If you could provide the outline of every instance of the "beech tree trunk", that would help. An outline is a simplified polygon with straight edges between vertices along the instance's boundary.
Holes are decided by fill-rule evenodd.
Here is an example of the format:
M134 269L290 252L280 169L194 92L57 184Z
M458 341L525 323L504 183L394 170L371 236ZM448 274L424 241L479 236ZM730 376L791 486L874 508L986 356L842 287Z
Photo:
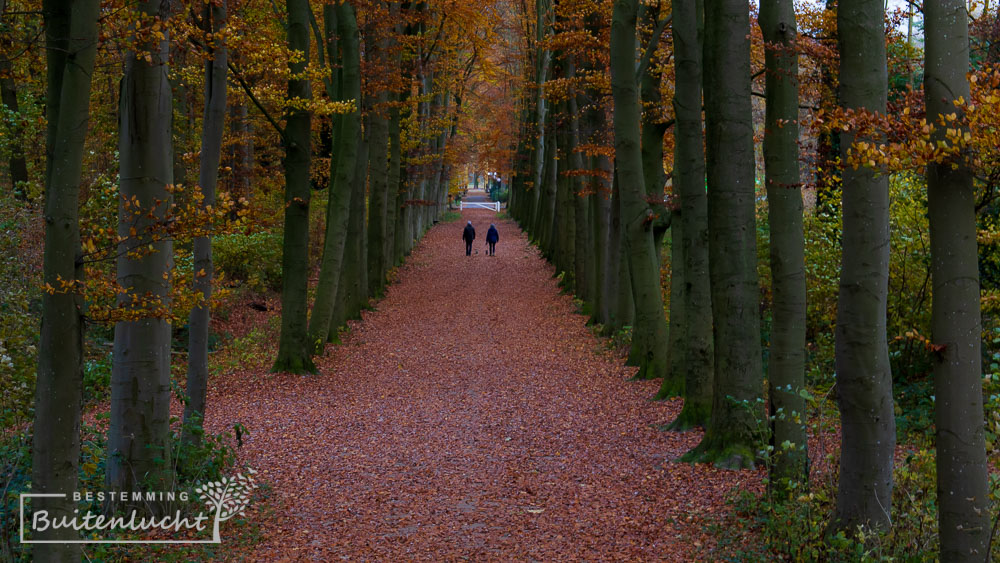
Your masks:
M348 225L360 131L360 107L355 107L354 111L336 119L339 129L336 134L336 151L331 160L331 180L329 189L323 257L309 327L309 339L313 353L320 353L326 343L334 337L337 326L333 324L333 312L342 278L343 263L348 232ZM340 67L340 99L354 100L359 104L361 97L360 58L358 30L353 7L348 1L337 5L325 5L326 32L331 68L336 60L337 42L341 45ZM335 78L331 70L331 80Z
M89 117L89 96L97 42L98 0L66 1L46 0L43 7L46 35L46 56L50 78L57 74L58 80L49 80L47 87L47 115L50 125L46 141L49 173L46 179L44 216L45 228L43 275L45 283L54 288L60 288L60 281L79 282L83 276L79 222L79 195L85 139ZM40 494L66 494L68 498L34 498L31 509L48 511L52 519L71 517L76 506L71 497L78 487L84 326L82 296L75 291L43 293L32 443L31 493ZM36 561L80 561L80 544L54 544L35 544L33 554ZM77 540L79 535L72 529L51 529L33 534L33 540Z
M553 17L553 5L551 0L536 0L536 61L535 84L536 90L534 122L536 129L533 156L531 195L532 204L528 231L531 238L536 239L539 235L539 218L542 202L542 188L545 178L544 174L546 165L552 166L556 163L547 158L546 135L546 122L548 118L548 109L545 97L545 83L548 79L552 58L552 52L544 48L543 43L549 33Z
M205 402L208 374L208 344L212 279L214 270L210 235L196 238L193 242L194 278L192 288L201 294L204 303L190 311L188 325L189 331L187 377L187 402L185 406L182 439L183 443L200 444L202 433L193 431L194 427L201 428L205 410ZM202 209L215 205L216 191L226 114L228 52L224 40L215 40L209 50L211 58L205 61L205 94L200 158L199 185L203 196ZM227 12L226 0L222 0L217 3L206 4L204 11L205 32L213 34L217 33L226 26Z
M396 252L396 221L400 208L399 199L401 191L401 162L400 129L400 111L398 107L393 107L389 112L388 125L389 151L387 187L387 195L386 234L384 243L385 271L398 265L399 256ZM394 93L390 98L395 102L400 97Z
M123 491L171 489L173 478L172 452L170 442L170 370L171 326L163 311L152 311L140 301L147 301L158 307L169 308L170 276L173 259L173 244L161 232L172 197L166 188L174 183L171 135L173 100L168 76L169 34L165 31L162 39L141 41L126 57L121 93L119 144L120 164L120 193L118 235L126 240L119 245L117 280L129 293L119 295L118 303L134 317L115 325L111 384L111 417L108 437L107 480L110 489ZM139 11L149 17L169 18L168 5L153 0L138 3ZM142 249L140 257L127 252L132 249ZM156 504L154 512L165 508Z
M551 261L553 257L552 237L554 224L559 166L557 158L559 153L558 138L550 129L545 148L546 153L543 179L539 189L538 210L534 232L535 237L543 256Z
M637 0L615 0L611 27L610 50L611 83L614 108L615 157L619 179L621 199L619 203L635 311L630 361L639 367L636 379L651 379L663 377L667 374L667 328L660 285L658 261L654 243L653 228L656 216L646 199L640 138L641 109L635 71Z
M582 176L572 176L572 184L571 195L574 207L574 274L576 295L587 304L588 309L592 310L595 297L596 277L594 254L594 245L590 239L593 233L591 226L592 218L590 217L591 201L594 196L591 190L586 187ZM581 142L578 96L575 89L571 89L568 102L570 124L569 161L571 170L585 171L583 156L578 149Z
M799 168L797 29L792 0L762 0L759 23L765 43L765 69L766 91L765 133L763 145L770 234L770 261L773 301L768 385L770 412L771 440L774 446L770 485L774 491L787 491L789 482L808 482L808 467L805 400L800 393L805 387L806 291L803 222L803 206Z
M369 293L376 297L380 296L384 288L385 273L386 269L384 252L387 214L388 160L389 139L388 134L388 120L385 105L388 101L388 93L384 91L377 94L370 121L371 125L370 136L370 193L368 209L368 236L367 259ZM379 55L371 55L377 60Z
M624 231L622 220L620 182L616 169L613 173L611 198L609 202L610 212L610 220L608 232L608 266L607 293L610 321L606 328L607 334L611 335L620 330L633 325L635 311L628 265L624 240Z
M12 113L17 121L11 132L13 137L10 141L9 172L13 192L16 197L23 200L27 200L27 195L25 183L29 180L24 150L23 127L17 96L17 87L12 72L12 65L7 54L13 51L11 42L6 40L0 40L0 104L7 107L8 111ZM0 0L0 17L6 17L7 0Z
M312 360L307 323L307 302L309 267L309 206L311 195L310 167L311 157L311 114L307 109L288 108L283 139L284 146L285 204L282 267L281 328L278 353L272 372L315 373L316 368ZM301 52L303 56L299 61L289 62L290 77L287 92L289 99L311 99L309 79L304 75L309 59L309 32L310 8L307 0L286 0L287 14L287 42L290 50Z
M563 272L562 286L568 291L575 291L575 204L574 177L566 173L572 171L570 155L573 149L569 143L571 138L570 131L564 127L559 133L559 144L561 145L560 170L556 185L557 189L553 219L553 241L554 261L558 270ZM565 110L566 104L560 106Z
M702 49L704 18L702 0L679 0L672 5L672 32L675 62L674 127L675 138L673 183L675 192L680 198L680 228L671 235L682 239L681 263L672 260L672 268L681 268L684 285L683 309L693 312L686 316L683 328L683 349L684 407L670 428L680 431L707 426L711 413L714 372L713 323L709 262L708 208L705 178L705 161L702 118Z
M932 340L937 350L932 354L934 372L937 485L939 512L940 557L942 561L965 562L989 560L991 522L987 463L983 424L980 291L978 265L976 198L971 170L963 157L928 164L927 175L933 288L932 315ZM969 35L966 3L961 0L942 0L925 4L925 97L928 123L937 124L940 116L963 111L953 103L959 99L970 100L970 87L965 74L969 71ZM932 142L945 139L944 127L938 126L932 136Z
M646 196L655 214L653 227L654 243L658 267L661 262L662 247L666 232L672 219L670 212L664 206L664 192L666 177L663 166L664 153L663 148L664 136L668 128L660 113L662 102L660 87L661 76L656 70L656 52L666 23L660 21L661 6L659 2L645 7L642 15L644 27L650 27L653 33L646 45L646 49L653 52L644 54L644 60L648 60L639 79L642 117L641 122L641 152ZM668 369L668 378L673 376Z
M668 367L667 372L654 399L659 400L683 395L685 383L684 373L686 369L686 351L684 343L687 321L686 299L684 295L686 289L683 267L684 260L683 251L683 217L673 213L671 221L670 256L670 290L667 355Z
M706 120L706 149L710 237L709 246L712 312L715 330L715 377L711 420L701 443L684 458L690 461L713 462L721 468L754 467L759 444L757 422L763 414L759 404L763 388L758 299L759 291L756 267L755 166L751 104L749 8L745 0L705 0L704 81Z
M395 206L394 249L395 263L399 264L407 253L406 240L408 233L407 224L409 213L409 208L406 203L409 198L408 185L408 177L406 169L402 167L401 130L400 124L401 120L400 112L396 111L391 117L389 123L390 145L390 165L396 172L396 180L390 183L395 184ZM409 97L407 92L402 92L400 96L400 106L405 106Z
M343 327L348 320L359 318L362 307L367 301L365 272L366 256L364 240L366 231L365 214L365 202L368 156L367 144L359 130L359 147L354 173L347 235L342 267L341 280L338 286L338 295L334 311L332 329ZM329 337L335 338L335 330Z
M889 255L890 248L888 178L869 169L846 166L842 173L842 264L836 328L835 354L837 399L842 422L840 474L833 529L854 533L858 526L887 528L892 524L890 516L895 428L890 367L887 348L886 323ZM862 109L884 114L886 110L887 76L883 5L881 0L840 0L837 19L840 51L840 101L845 109ZM846 152L857 139L850 132L842 135L842 158L847 159Z
M247 106L240 95L238 102L229 104L229 126L231 135L235 138L231 145L231 149L228 158L233 171L230 187L230 193L235 201L242 197L249 199L252 195L250 181L253 163L252 152L253 148Z

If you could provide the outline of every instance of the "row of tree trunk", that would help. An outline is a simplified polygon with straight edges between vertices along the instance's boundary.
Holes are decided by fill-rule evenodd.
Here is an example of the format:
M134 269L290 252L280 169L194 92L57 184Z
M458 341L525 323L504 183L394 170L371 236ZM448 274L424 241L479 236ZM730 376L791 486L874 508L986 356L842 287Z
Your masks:
M289 63L288 98L307 101L314 97L304 71L310 59L310 28L316 32L329 72L325 95L331 100L353 103L351 112L330 117L333 139L320 276L311 310L308 303L309 247L313 118L306 104L293 104L281 121L268 117L280 135L285 151L285 204L281 336L274 370L315 372L314 358L344 325L384 290L387 274L411 250L414 243L444 210L449 173L442 156L456 128L432 129L431 121L446 115L451 94L433 81L434 52L420 53L415 64L403 65L400 50L393 49L396 33L422 34L422 22L403 29L359 28L354 6L348 2L324 6L322 36L306 1L287 0L288 47L304 55ZM169 426L171 326L164 312L169 303L174 248L163 230L168 221L175 166L172 141L174 93L168 80L170 35L147 34L127 56L121 91L119 143L121 203L119 213L118 283L129 290L118 297L125 318L115 326L107 483L116 490L170 490L175 477ZM85 303L78 292L84 258L80 240L78 194L89 105L88 95L98 36L98 2L45 2L49 100L47 149L45 282L57 290L44 294L34 433L33 486L36 493L71 493L77 487ZM210 209L215 200L227 104L228 51L222 38L227 16L225 1L205 4L199 23L215 40L206 45L204 112L199 180L201 209ZM199 442L206 403L209 312L213 272L211 239L207 232L194 238L194 287L200 298L189 317L187 397L182 439L187 445ZM362 58L397 69L403 86L387 86L373 96L362 96ZM429 156L430 165L403 168L401 119L415 111L424 141L412 157ZM41 543L34 549L38 560L80 560L79 544ZM55 517L74 513L72 501L42 497L33 506ZM137 7L152 21L169 19L169 4L142 1ZM38 540L76 539L72 529L49 530L38 534ZM422 102L406 104L410 83L417 83ZM234 127L243 127L245 116L235 115ZM398 15L398 2L386 6Z
M611 24L610 59L614 159L583 155L584 147L609 141L596 134L607 129L608 113L598 107L599 91L571 92L564 102L545 94L548 81L575 77L581 55L546 50L556 17L550 1L537 0L532 96L525 98L518 161L530 165L514 173L509 210L563 276L563 284L585 302L591 318L609 333L632 327L629 363L638 367L637 378L663 378L659 397L684 396L684 407L671 429L706 428L705 438L684 460L744 468L758 462L769 438L770 490L780 493L808 479L805 371L806 294L802 196L799 166L797 31L793 4L788 0L763 0L758 23L765 41L764 183L767 199L773 298L766 397L762 361L755 213L756 189L751 94L749 5L743 0L678 0L669 15L633 0L615 0ZM981 387L980 326L974 190L968 164L957 158L927 166L935 302L933 306L939 510L943 560L981 560L988 550L989 518ZM885 328L889 249L888 177L868 168L843 169L843 249L836 340L837 397L842 423L840 482L831 531L889 527L895 438L892 387ZM886 113L887 78L883 5L875 0L842 0L837 8L840 57L839 101L843 108ZM925 96L929 116L954 112L956 100L968 99L968 23L962 1L936 3L927 13ZM650 70L661 31L671 21L675 75L672 122L657 117L660 78ZM668 337L659 277L662 231L670 226L670 328ZM674 128L673 198L664 205L663 134L668 125ZM843 161L856 140L853 132L844 132L838 145ZM641 49L637 29L654 30ZM598 35L594 19L587 19L588 32Z

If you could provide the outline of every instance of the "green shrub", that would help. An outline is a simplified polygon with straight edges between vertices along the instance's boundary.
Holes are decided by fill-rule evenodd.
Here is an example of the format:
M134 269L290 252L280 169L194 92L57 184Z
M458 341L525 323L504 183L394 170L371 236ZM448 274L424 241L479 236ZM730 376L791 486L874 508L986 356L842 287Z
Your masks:
M35 383L38 337L40 321L40 273L32 266L19 259L0 259L0 390L0 428L5 428L30 420ZM21 256L25 245L23 237L31 235L29 223L38 217L34 213L19 212L25 204L9 199L9 194L4 194L0 199L0 256L9 257Z
M269 290L281 290L281 276L282 242L281 235L276 233L261 232L249 235L239 234L220 235L213 239L213 254L216 270L228 279L244 282L252 291L263 292Z
M84 362L83 377L83 400L84 404L104 399L109 396L112 365L112 353L109 352L95 359L88 359Z
M29 555L24 545L19 542L18 518L19 502L19 493L27 491L30 486L30 473L31 461L30 436L25 433L19 432L0 437L0 491L5 491L0 499L0 561L30 561Z

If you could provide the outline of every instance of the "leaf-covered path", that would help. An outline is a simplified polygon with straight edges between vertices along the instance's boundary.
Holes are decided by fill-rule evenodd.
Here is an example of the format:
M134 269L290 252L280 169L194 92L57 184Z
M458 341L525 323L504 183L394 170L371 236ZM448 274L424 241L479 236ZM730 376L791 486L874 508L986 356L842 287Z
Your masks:
M590 332L568 296L560 294L552 271L512 222L495 220L492 212L465 210L477 229L476 254L466 258L460 237L465 220L436 225L416 248L383 299L353 329L342 346L330 346L320 362L321 376L264 375L220 382L210 400L209 426L220 429L239 421L251 430L240 455L273 488L279 513L265 525L265 544L249 554L255 560L484 560L696 560L710 557L703 528L711 513L722 510L724 493L749 475L669 462L697 443L700 435L662 432L655 427L670 421L679 409L678 402L650 402L658 383L625 381L632 372ZM485 234L491 220L496 222L501 235L496 257L485 256Z

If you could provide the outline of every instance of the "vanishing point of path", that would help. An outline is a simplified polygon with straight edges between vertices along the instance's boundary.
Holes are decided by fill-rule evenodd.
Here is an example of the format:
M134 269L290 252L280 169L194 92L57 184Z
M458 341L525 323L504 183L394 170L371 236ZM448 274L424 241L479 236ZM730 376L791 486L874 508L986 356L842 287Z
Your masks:
M462 220L435 226L412 252L384 299L357 324L342 346L330 346L320 362L321 376L258 374L215 390L208 425L219 430L241 421L250 431L239 456L271 484L278 514L264 526L265 542L248 556L259 561L410 561L700 560L711 557L703 527L713 513L724 509L724 493L750 475L670 462L696 444L701 435L663 432L655 428L672 420L680 404L649 402L659 383L625 381L632 372L590 332L568 296L560 294L553 272L512 221L498 221L490 211L466 210ZM476 254L466 258L460 232L470 218L477 229ZM500 236L496 257L485 256L485 234L490 222L497 223Z

